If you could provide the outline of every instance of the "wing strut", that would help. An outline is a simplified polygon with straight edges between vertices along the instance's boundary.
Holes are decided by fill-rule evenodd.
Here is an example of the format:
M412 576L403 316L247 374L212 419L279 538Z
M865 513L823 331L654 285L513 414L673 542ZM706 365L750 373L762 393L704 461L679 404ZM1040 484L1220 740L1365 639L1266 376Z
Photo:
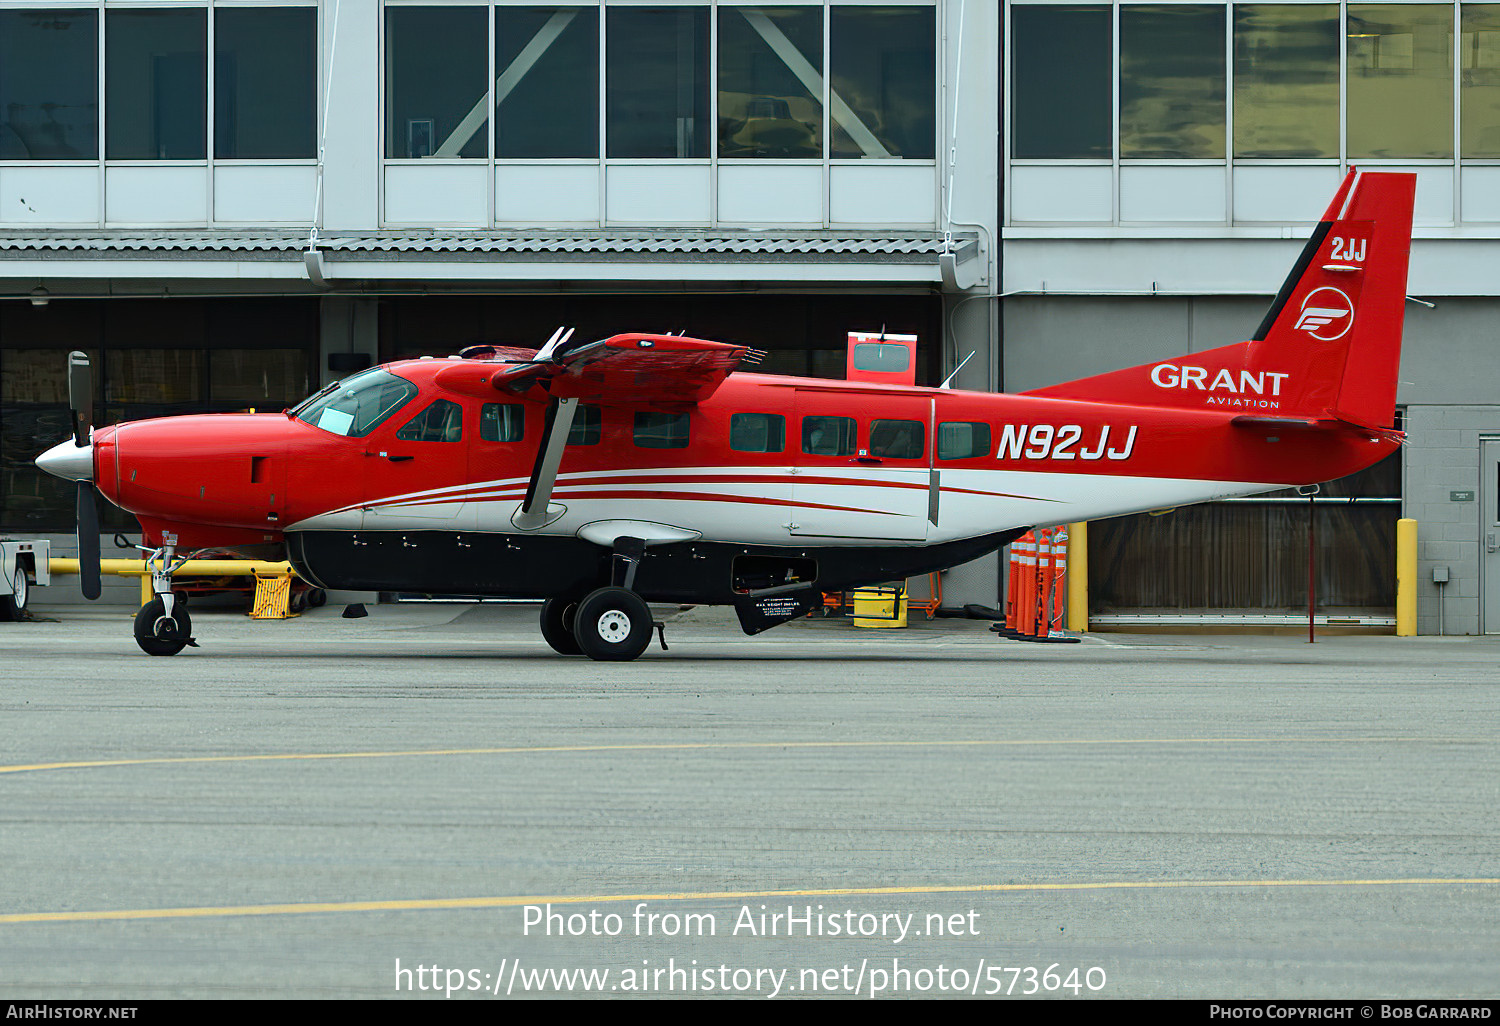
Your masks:
M549 510L551 496L560 464L578 405L578 399L553 397L550 401L546 413L543 433L523 504L512 517L512 523L519 530L527 531L539 529L562 514L565 509Z

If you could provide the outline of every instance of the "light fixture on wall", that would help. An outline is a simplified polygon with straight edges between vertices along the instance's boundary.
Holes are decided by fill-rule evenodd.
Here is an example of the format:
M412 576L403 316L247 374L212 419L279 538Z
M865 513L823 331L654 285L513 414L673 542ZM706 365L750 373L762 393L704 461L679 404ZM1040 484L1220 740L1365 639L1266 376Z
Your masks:
M50 294L46 288L39 285L29 292L31 306L42 307L47 306L50 300Z

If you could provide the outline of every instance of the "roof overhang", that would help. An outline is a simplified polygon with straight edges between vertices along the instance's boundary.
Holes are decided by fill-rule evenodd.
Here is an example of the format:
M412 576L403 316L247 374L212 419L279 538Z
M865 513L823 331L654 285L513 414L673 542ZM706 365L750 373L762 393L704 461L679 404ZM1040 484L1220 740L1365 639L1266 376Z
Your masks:
M336 289L349 283L375 281L625 281L859 283L942 284L944 263L974 264L980 256L977 235L944 236L935 232L773 231L712 232L666 231L490 232L480 233L388 231L321 235L310 259L306 233L257 231L155 231L119 230L0 233L0 278L114 278L259 280L287 284L297 280Z

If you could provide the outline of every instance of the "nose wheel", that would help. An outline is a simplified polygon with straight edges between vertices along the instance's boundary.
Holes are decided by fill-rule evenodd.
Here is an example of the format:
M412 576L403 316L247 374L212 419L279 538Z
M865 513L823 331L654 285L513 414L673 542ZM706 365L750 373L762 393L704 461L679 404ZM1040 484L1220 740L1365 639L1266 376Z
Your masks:
M150 656L173 656L190 644L196 646L191 634L191 620L184 603L180 601L175 602L172 612L168 616L162 598L158 597L150 601L139 610L134 621L134 633L138 646Z

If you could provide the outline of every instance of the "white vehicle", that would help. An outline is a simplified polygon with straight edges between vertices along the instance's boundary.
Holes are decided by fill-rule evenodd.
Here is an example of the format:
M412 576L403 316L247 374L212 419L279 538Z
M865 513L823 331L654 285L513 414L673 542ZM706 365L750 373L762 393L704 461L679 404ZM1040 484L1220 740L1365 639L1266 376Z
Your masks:
M50 582L50 542L45 540L21 540L0 538L0 621L23 619L28 603L32 586L47 586Z

